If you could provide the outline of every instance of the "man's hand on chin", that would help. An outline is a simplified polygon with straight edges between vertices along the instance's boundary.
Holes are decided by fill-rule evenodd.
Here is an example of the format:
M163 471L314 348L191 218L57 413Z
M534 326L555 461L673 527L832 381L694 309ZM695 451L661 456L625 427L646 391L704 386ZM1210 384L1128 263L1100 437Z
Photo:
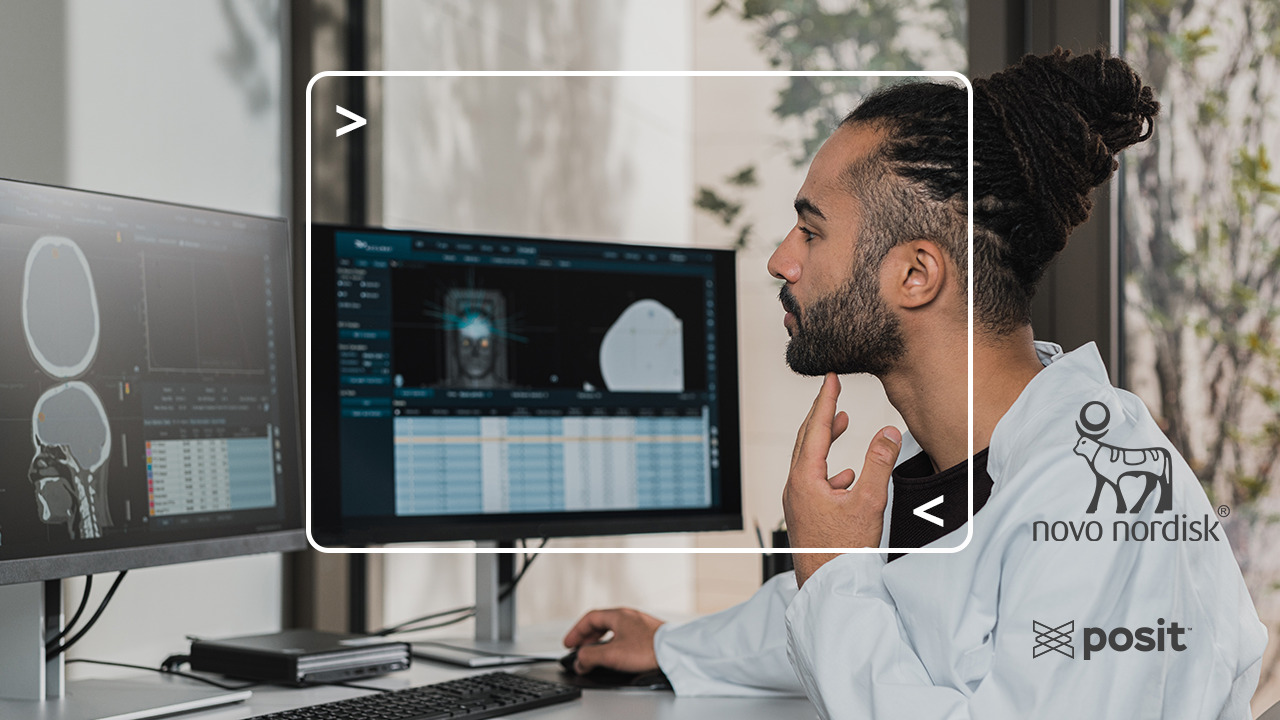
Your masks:
M879 546L887 500L887 488L902 442L901 432L890 426L879 431L869 446L862 471L855 479L852 469L845 469L832 476L828 475L827 458L832 444L849 426L849 416L843 412L835 412L841 385L836 375L828 373L807 417L800 427L783 496L783 505L790 545L795 548L850 548ZM817 569L838 554L834 553L813 554L797 553L794 558L797 583L802 586Z

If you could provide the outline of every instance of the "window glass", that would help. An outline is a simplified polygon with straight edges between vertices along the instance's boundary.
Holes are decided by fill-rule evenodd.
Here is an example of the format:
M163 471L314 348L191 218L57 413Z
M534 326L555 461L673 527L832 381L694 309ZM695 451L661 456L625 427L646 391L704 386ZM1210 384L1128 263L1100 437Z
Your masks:
M1267 549L1276 537L1278 503L1274 487L1280 479L1280 330L1280 178L1271 164L1280 140L1280 6L1266 0L1134 0L1125 6L1126 56L1156 93L1163 107L1152 138L1126 152L1122 198L1124 382L1143 399L1200 480L1223 521L1263 620L1273 627L1280 616L1276 606L1276 554ZM1274 672L1264 667L1262 686L1264 694Z

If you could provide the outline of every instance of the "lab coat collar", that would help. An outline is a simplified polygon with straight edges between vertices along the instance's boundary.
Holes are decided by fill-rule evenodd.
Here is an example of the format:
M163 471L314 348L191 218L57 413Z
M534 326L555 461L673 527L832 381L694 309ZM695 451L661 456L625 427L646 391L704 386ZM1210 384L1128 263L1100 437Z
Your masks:
M993 480L992 494L1001 487L1000 478L1004 477L1011 453L1017 448L1016 437L1004 438L1018 432L1021 423L1031 417L1026 413L1044 402L1041 396L1062 392L1058 377L1072 370L1085 375L1092 386L1098 377L1110 389L1108 377L1095 344L1091 342L1070 353L1064 353L1060 345L1046 341L1034 341L1037 357L1047 369L1037 374L997 425L991 439L987 468L988 474ZM922 449L909 431L903 433L903 440L897 463L902 463L920 453ZM881 547L888 547L893 504L893 483L888 484L888 497L882 527ZM1055 367L1054 373L1048 373L1051 365Z
M1046 341L1034 341L1035 349L1039 360L1045 367L1067 356L1058 344ZM903 441L898 458L899 464L917 455L923 450L908 429L903 434ZM1092 348L1094 356L1100 365L1101 360L1098 356L1095 343L1089 343L1070 355L1074 355L1088 348ZM1019 400L1019 403L1026 395L1025 389ZM1036 378L1044 375L1043 370ZM1105 376L1105 369L1102 370L1103 376ZM1018 407L1016 402L1013 407Z
M1036 341L1036 352L1045 368L1033 378L998 423L992 433L988 458L988 472L993 481L992 495L1004 488L1011 459L1019 449L1035 442L1035 434L1042 430L1044 414L1078 407L1086 396L1095 399L1104 396L1118 404L1118 399L1095 343L1090 342L1066 354L1057 344Z

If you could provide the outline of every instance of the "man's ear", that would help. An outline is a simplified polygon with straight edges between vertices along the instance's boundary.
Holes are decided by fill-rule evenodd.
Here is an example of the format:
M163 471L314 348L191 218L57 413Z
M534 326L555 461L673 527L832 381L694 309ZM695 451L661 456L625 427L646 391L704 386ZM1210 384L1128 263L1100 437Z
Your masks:
M903 308L912 309L924 307L938 298L947 281L948 266L944 252L938 244L929 240L919 239L897 245L891 249L886 259L886 300Z

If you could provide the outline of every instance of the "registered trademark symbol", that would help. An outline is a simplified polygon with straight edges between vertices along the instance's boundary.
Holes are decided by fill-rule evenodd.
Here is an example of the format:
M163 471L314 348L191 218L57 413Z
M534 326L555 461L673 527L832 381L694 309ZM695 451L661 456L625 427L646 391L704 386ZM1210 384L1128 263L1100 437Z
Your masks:
M1231 512L1229 507L1225 505L1220 505L1217 509L1217 513L1219 516L1224 518L1228 516Z

